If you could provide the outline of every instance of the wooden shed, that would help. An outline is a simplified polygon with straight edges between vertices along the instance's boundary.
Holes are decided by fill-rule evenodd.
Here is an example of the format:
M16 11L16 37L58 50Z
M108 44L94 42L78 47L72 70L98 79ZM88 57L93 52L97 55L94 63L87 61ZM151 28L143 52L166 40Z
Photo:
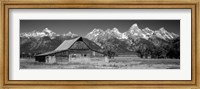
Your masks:
M93 41L89 40L86 38L81 37L77 37L77 38L69 40L66 40L59 46L54 50L50 52L45 53L38 55L35 56L36 61L50 63L52 63L56 62L56 55L58 54L62 54L60 53L67 55L69 61L89 61L91 57L103 57L104 55L100 46L99 46L95 43Z
M41 54L35 56L35 61L48 63L49 64L55 63L56 62L55 53L57 52L54 51L50 51L52 52L49 52Z

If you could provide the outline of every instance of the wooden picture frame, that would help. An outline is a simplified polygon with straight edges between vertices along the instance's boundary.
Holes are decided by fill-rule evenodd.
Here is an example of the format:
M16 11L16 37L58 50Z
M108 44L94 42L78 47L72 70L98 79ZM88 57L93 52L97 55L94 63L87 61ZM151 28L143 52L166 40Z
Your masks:
M127 88L132 89L137 88L153 89L157 88L178 89L200 89L200 62L198 52L199 54L199 33L199 1L195 0L187 1L135 1L131 0L119 1L110 0L106 1L105 0L99 1L71 1L33 1L35 0L29 1L10 1L4 0L6 1L1 1L1 17L0 40L0 70L1 68L0 75L0 87L6 89L19 89L23 88L46 89L51 89L49 88L58 89L102 89L100 88L111 89L115 88L118 89ZM43 80L38 80L34 81L28 80L10 80L8 79L9 71L9 56L8 52L9 48L9 23L8 19L9 9L13 9L11 8L25 9L23 8L30 9L34 8L36 9L57 8L57 9L64 8L95 8L93 9L100 8L123 8L158 9L179 9L183 8L191 9L192 13L192 44L192 79L190 80L183 80L185 81L177 80L122 80L117 81L111 80L72 80L65 80L57 81L53 80L49 81Z

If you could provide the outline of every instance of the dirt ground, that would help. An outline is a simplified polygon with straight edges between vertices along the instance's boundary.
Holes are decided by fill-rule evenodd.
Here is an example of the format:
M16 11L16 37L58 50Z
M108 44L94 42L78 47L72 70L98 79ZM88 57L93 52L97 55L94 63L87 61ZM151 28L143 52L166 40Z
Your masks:
M110 59L109 62L108 62L101 61L105 59L101 58L93 58L89 59L92 61L83 62L79 62L75 61L74 62L70 62L66 60L57 60L57 62L53 64L48 64L37 62L35 62L35 59L31 58L21 58L20 61L20 69L180 69L180 59L143 59L135 57L115 57L114 59Z

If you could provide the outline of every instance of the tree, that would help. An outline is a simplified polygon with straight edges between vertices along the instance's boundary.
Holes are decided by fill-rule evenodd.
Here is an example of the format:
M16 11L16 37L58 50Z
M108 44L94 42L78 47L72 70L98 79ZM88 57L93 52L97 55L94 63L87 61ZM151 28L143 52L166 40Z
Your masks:
M170 43L171 45L167 54L168 59L169 58L173 58L180 59L180 38L177 38L175 39Z
M104 42L106 43L103 45L104 52L106 55L107 56L109 57L107 58L114 58L114 57L116 54L116 46L108 42Z

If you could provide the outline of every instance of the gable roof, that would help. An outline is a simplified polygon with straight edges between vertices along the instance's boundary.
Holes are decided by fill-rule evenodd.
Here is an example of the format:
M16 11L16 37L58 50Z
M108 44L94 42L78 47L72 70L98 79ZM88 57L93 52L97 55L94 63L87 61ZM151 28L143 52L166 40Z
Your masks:
M55 51L52 51L48 52L36 55L36 56L40 56L49 55L53 55L53 54L58 52Z
M79 39L81 38L79 36L78 38L67 40L66 40L60 45L54 50L56 51L60 51L67 50Z
M54 50L52 51L37 55L35 56L40 56L49 55L59 52L69 50L73 45L76 41L81 41L86 44L87 47L92 50L100 53L104 53L103 52L100 46L99 46L94 42L86 38L80 37L76 37L78 38L67 40L66 40Z
M81 37L77 37L77 38L69 40L65 40L62 44L55 49L55 51L60 51L69 50L73 45L76 41L80 41L84 42L87 46L89 48L94 51L102 52L100 51L102 51L101 47L97 45L97 44L90 40L86 38Z

